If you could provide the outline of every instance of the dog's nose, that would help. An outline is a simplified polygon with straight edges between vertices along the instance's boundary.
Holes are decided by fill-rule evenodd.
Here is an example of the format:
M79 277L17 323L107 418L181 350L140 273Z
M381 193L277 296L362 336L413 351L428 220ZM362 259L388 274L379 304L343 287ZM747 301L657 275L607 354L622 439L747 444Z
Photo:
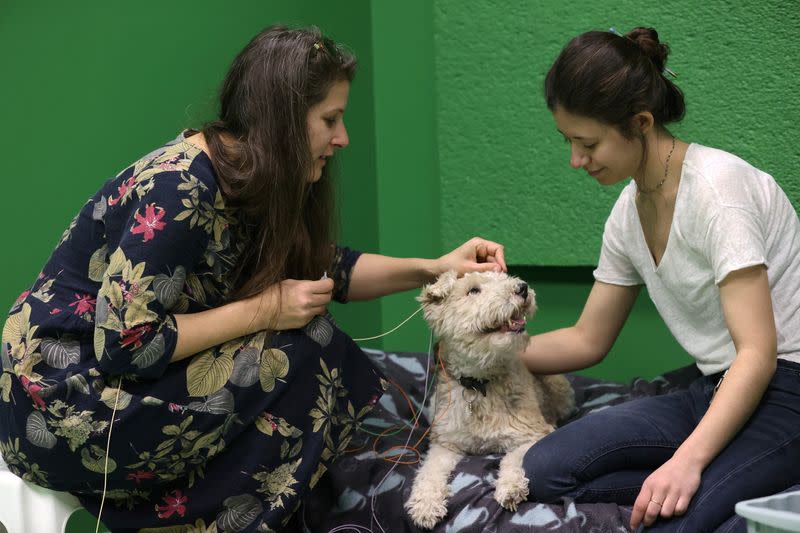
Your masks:
M524 282L517 286L516 294L523 298L523 299L527 299L528 293L528 284Z

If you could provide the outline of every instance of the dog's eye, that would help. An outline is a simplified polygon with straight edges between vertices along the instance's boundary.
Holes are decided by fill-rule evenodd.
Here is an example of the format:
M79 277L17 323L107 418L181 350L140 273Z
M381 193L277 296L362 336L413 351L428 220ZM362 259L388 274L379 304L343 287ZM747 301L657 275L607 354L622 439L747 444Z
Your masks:
M475 294L479 294L481 291L482 290L478 287L472 287L467 293L472 295Z

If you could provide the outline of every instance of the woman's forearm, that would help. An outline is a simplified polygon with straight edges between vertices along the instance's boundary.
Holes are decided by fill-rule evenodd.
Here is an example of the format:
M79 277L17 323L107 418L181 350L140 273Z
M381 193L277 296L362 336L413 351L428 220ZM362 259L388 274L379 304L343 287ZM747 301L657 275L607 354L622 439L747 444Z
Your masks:
M598 350L584 339L577 325L532 336L529 340L526 348L521 357L523 362L530 372L537 374L552 374L568 372L589 367L601 361L606 354Z
M214 346L259 330L263 328L256 324L256 317L268 310L258 310L259 303L263 306L274 305L266 299L252 298L226 304L219 307L196 313L174 315L177 328L177 341L171 362L178 361Z
M418 288L425 284L433 281L441 272L437 271L436 260L413 258L397 258L381 255L364 253L359 258L352 269L348 297L350 301L367 300L395 293Z
M675 453L675 457L683 459L696 465L703 470L734 437L750 417L758 405L774 373L776 366L776 354L763 354L752 352L740 352L737 356L721 383L707 411L696 428Z

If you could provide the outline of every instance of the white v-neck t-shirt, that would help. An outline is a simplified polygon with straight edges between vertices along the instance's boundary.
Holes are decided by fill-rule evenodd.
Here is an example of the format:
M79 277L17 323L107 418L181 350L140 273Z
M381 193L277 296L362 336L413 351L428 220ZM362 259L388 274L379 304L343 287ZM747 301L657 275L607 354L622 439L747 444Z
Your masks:
M633 180L623 189L605 225L601 252L594 278L599 281L622 286L645 285L652 300L674 337L695 360L699 369L706 375L727 369L737 355L723 315L718 284L731 272L748 267L763 264L767 269L777 334L777 352L779 358L800 362L800 219L784 192L772 177L732 154L716 149L691 143L684 158L669 238L661 262L656 266L645 240L635 202L636 188Z

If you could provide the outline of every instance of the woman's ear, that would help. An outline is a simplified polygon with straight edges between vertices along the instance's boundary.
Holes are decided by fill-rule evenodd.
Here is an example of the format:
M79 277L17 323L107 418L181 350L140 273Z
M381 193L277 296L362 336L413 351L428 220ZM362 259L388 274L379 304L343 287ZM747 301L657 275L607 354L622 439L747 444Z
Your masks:
M633 131L638 132L643 136L652 129L655 123L652 113L648 111L643 111L636 114L632 117L632 127Z

